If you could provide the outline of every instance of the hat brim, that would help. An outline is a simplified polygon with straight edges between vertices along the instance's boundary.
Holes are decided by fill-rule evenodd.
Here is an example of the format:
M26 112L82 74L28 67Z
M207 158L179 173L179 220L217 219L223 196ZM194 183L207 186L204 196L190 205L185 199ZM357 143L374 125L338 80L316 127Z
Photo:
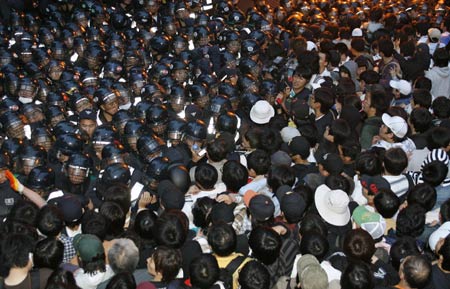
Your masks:
M254 105L251 109L250 114L250 118L254 123L259 124L265 124L269 122L271 118L275 115L275 112L273 107L270 108L270 114L265 117L262 118L257 116L255 112L255 108Z
M344 214L340 214L333 211L328 208L326 198L327 196L332 190L325 185L321 185L316 189L315 196L315 204L320 216L328 223L332 225L339 226L344 226L349 222L351 217L349 207Z

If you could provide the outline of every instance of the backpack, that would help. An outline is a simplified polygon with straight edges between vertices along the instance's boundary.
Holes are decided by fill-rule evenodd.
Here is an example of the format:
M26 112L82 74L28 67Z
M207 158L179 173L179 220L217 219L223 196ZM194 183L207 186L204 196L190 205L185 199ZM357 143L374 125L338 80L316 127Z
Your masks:
M232 260L225 268L221 268L220 271L219 280L223 282L225 289L231 289L233 286L233 274L240 266L244 261L247 258L243 256L238 256Z

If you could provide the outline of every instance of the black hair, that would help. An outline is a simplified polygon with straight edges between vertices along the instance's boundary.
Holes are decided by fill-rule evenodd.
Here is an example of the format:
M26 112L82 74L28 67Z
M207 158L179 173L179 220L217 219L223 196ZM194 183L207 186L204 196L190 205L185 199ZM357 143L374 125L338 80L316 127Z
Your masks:
M432 116L428 109L424 107L420 107L418 108L414 108L411 113L410 116L410 121L417 133L424 133L428 131L432 126Z
M207 238L213 252L217 255L223 257L228 256L233 253L236 249L237 241L236 233L233 228L229 225L225 223L220 223L210 227Z
M349 195L351 195L352 191L352 185L348 177L342 176L344 175L330 175L326 177L325 182L325 183L330 189L335 190L339 189L345 192Z
M371 94L370 101L370 107L375 108L376 110L376 116L380 116L387 111L389 107L389 103L388 98L384 89L384 88L376 84L374 84L369 90Z
M85 234L91 234L97 236L101 241L105 240L107 228L107 222L105 217L99 213L94 211L89 210L84 214L82 218L81 225L82 233Z
M400 211L397 217L396 226L396 235L399 237L408 236L417 237L421 235L424 230L425 222L425 210L421 206L417 204L413 204Z
M355 161L357 159L361 152L361 147L360 143L354 140L345 140L341 145L342 156L348 157L353 161Z
M413 94L412 92L412 97L415 105L418 105L423 108L428 109L431 107L432 103L432 97L430 91L426 89L414 89Z
M105 217L107 229L105 239L107 240L111 240L115 238L120 236L124 231L124 227L126 219L126 212L123 211L121 206L117 203L112 201L106 201L101 205L100 210L100 214Z
M263 131L261 135L261 140L260 144L262 149L269 153L270 155L279 150L280 147L283 141L282 140L281 135L279 130L271 129L273 128L268 128Z
M305 236L311 232L316 232L324 236L328 236L328 229L327 225L323 219L321 218L319 214L315 213L307 213L303 218L299 229L299 233L301 236Z
M434 53L433 56L434 66L439 67L447 67L449 62L449 53L446 49L446 48L441 47L443 48L437 48Z
M391 57L393 54L394 50L394 46L393 41L387 38L383 38L378 41L379 51L384 54L385 57Z
M391 148L386 151L384 155L383 164L386 171L390 174L396 176L400 175L406 168L408 164L408 158L406 154L403 149L399 148Z
M384 218L392 218L397 212L401 204L400 199L391 189L387 189L381 188L374 198L374 205L378 213Z
M422 178L424 182L434 187L436 187L440 185L446 178L448 171L448 165L440 161L432 161L422 167Z
M294 71L294 75L300 76L301 77L309 81L311 78L313 74L310 68L303 66L298 66L296 70Z
M211 161L216 162L218 162L225 159L228 153L230 152L228 143L225 138L221 137L215 139L213 139L215 140L207 144L207 148L208 157Z
M309 143L311 148L316 146L316 145L321 137L321 136L318 135L318 132L316 126L313 124L304 124L297 127L301 135L307 139Z
M347 232L344 239L343 247L343 251L347 257L348 257L352 260L360 260L368 264L371 264L371 259L376 250L375 246L375 242L372 237L368 232L364 230L359 228L360 229L354 229Z
M155 264L155 268L156 272L162 273L162 279L165 283L171 281L175 279L182 265L182 257L181 252L177 249L171 248L164 246L158 246L152 256L152 258Z
M59 208L54 205L47 205L42 207L39 212L37 218L38 218L37 227L41 233L49 237L55 237L59 235L64 227L64 218L62 213Z
M428 91L431 91L432 87L432 83L430 79L424 76L418 76L414 83L414 89L424 89Z
M249 142L251 148L258 148L260 147L260 143L262 131L262 129L258 127L252 127L247 130L244 135L245 139Z
M382 173L382 163L380 158L375 152L369 151L365 151L360 154L357 158L355 162L355 170L358 171L361 175L365 174L366 175L373 176L378 175Z
M121 208L125 214L127 214L130 208L131 204L131 196L129 187L125 184L119 183L115 183L113 184L108 186L104 191L102 195L104 199L105 203L107 201L111 201L117 203Z
M218 179L218 174L217 169L213 166L209 164L205 163L202 163L197 166L195 170L195 180L197 184L201 186L201 189L210 190L208 189L213 189Z
M293 168L287 165L277 165L270 167L267 178L267 185L271 188L273 192L276 192L280 186L285 185L287 185L291 187L294 185L295 181L295 172Z
M315 231L309 231L308 233L302 236L300 244L300 251L301 255L310 254L314 256L321 262L325 256L328 252L329 248L329 244L327 238L323 235Z
M155 224L158 217L157 216L152 210L142 210L137 213L133 225L133 231L141 238L147 240L153 240L154 238L153 232Z
M450 99L444 96L437 96L432 103L432 106L433 112L436 118L441 119L445 119L449 117L450 115Z
M182 219L174 212L169 211L162 214L157 220L155 225L153 234L158 244L173 248L180 248L184 243L186 239L187 235L187 229L186 229Z
M134 277L132 273L128 272L120 272L111 278L106 286L106 289L135 289L136 287L136 282Z
M190 264L189 269L189 273L191 283L195 288L204 289L209 289L218 280L220 275L220 271L217 260L213 255L209 254L202 254L194 259Z
M317 102L321 104L320 112L324 114L328 112L331 109L335 102L335 96L332 90L327 88L319 88L314 90L314 96L315 102Z
M420 255L420 252L416 242L415 238L414 238L410 236L403 236L405 237L398 238L392 246L390 250L391 263L394 268L398 271L402 260L406 257L412 255Z
M408 205L413 204L418 204L423 207L426 211L431 211L434 206L435 205L437 196L436 191L434 187L428 184L424 183L420 183L413 187L409 192L407 197Z
M336 119L331 123L330 130L330 134L333 135L335 144L338 145L343 143L351 137L352 133L351 128L347 121L343 119Z
M11 268L25 268L30 260L28 254L33 252L34 248L33 240L29 237L23 234L7 234L4 238L1 245L1 250L2 254L0 256L1 261L0 264L0 273L2 277L7 277Z
M443 244L440 248L438 252L438 255L442 256L443 259L441 265L442 269L447 270L445 271L450 271L450 235L448 235L445 239Z
M38 268L47 268L55 270L59 267L63 260L64 250L64 245L61 241L54 238L47 238L43 239L37 243L34 251L33 260L34 266Z
M369 20L373 22L377 22L381 20L383 16L383 9L380 7L376 7L370 10Z
M444 148L450 145L450 129L449 129L445 127L435 127L430 130L428 141L428 146L431 151L433 149Z
M282 243L281 236L272 229L273 228L268 227L258 226L251 231L249 238L248 244L252 250L252 257L254 257L261 262L266 265L271 265L276 261L279 256Z
M39 212L39 208L33 203L29 201L25 200L17 200L19 201L15 202L9 213L8 218L8 219L12 219L28 224L32 226L36 226L37 220L37 216Z
M359 261L355 261L349 263L345 270L342 274L340 281L341 288L350 289L370 289L374 288L373 278L371 270L368 264Z
M200 228L205 229L209 226L211 221L209 216L212 208L214 204L216 204L215 200L208 197L201 197L203 198L198 198L195 202L192 207L193 222L196 227Z
M250 261L245 264L240 272L238 281L242 289L270 289L270 275L267 269L260 263L256 261Z
M414 56L416 48L416 46L415 42L411 40L407 40L400 43L400 53L403 54L404 57L410 57Z
M72 272L70 271L65 270L61 268L57 268L50 276L47 281L46 289L80 289L77 285L74 277Z
M360 74L360 80L362 80L368 85L378 84L379 82L380 77L378 73L372 70L366 70Z
M364 52L365 50L365 44L366 46L364 39L360 38L353 38L351 41L351 48L357 51L358 52Z
M241 187L247 184L248 178L248 170L240 163L236 161L228 161L223 165L222 180L226 187L228 191L234 192L238 192Z
M446 223L444 222L450 221L450 199L448 199L443 203L441 204L440 209L440 213L442 221L442 223Z
M421 289L426 287L431 277L431 273L432 267L430 261L423 256L419 255L412 255L414 256L409 256L404 260L403 265L403 271L405 280L411 288L419 288Z
M247 154L247 166L249 170L253 169L257 175L263 175L267 174L271 164L270 158L268 154L268 153L263 150L257 149L249 154L248 156Z

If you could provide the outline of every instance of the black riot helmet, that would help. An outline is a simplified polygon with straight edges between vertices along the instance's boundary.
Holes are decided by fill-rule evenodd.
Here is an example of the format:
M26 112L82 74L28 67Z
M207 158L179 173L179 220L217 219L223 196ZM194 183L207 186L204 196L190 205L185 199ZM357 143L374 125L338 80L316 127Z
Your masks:
M73 153L69 158L66 164L67 175L71 183L76 185L83 184L90 173L93 167L93 163L92 158L87 155L79 153Z
M32 130L31 137L31 141L34 145L38 145L44 147L44 149L48 152L50 149L53 143L53 139L52 135L47 127L43 126L39 127L37 127Z
M66 120L62 120L55 125L53 129L53 134L55 137L59 137L58 136L70 133L71 134L76 134L79 132L78 129L77 125L76 125L71 122Z
M75 153L79 153L82 151L83 147L83 141L79 135L70 133L69 134L65 134L58 136L55 142L54 146L57 153L57 154L60 153L64 155L69 156Z
M146 133L145 125L143 121L141 120L131 120L126 123L123 133L122 141L129 149L133 151L137 151L137 140Z
M166 125L169 119L168 111L166 106L161 104L154 104L147 110L146 115L146 117L148 125L152 128L159 125Z
M23 145L23 141L16 138L9 138L5 140L4 140L3 144L2 144L0 152L5 158L9 169L13 171L15 171L17 165L19 153L18 153L20 149Z
M212 115L216 116L227 111L231 111L231 103L227 96L222 95L218 95L211 98L209 106L209 110L212 114Z
M114 115L112 119L112 122L114 126L117 130L119 134L122 134L125 126L128 121L132 119L133 119L133 117L132 113L128 110L120 110L115 114Z
M242 95L241 100L239 105L242 110L246 113L249 114L252 107L257 101L261 100L261 97L257 94L249 92L247 92Z
M28 175L26 183L27 187L39 193L44 197L49 194L50 191L54 188L55 180L55 172L51 167L44 165L38 166L32 169Z
M106 62L103 68L104 76L104 77L108 77L114 79L114 80L118 80L122 75L124 71L124 67L122 65L119 61L113 61L111 60Z
M113 142L118 139L117 134L117 130L112 126L108 124L105 124L98 126L94 132L92 139L92 143L95 145L102 145L104 146Z
M30 145L24 144L19 150L19 160L18 164L19 168L24 175L28 175L33 168L46 163L47 154L44 148L40 146Z
M125 149L123 145L116 143L118 144L109 144L104 147L102 151L102 160L104 160L108 165L114 163L124 163L123 154L124 156L125 150Z
M161 180L167 179L168 176L169 160L167 157L158 157L154 159L146 166L145 171L145 177L144 177L146 185L150 187L151 189L156 190L158 185Z
M1 115L0 118L0 122L8 138L13 138L24 139L25 137L24 124L22 120L16 112L11 111L7 111Z
M237 130L238 120L237 116L232 112L227 111L229 112L223 113L218 117L216 124L216 130L219 132L228 132L234 135L235 134Z
M124 12L117 10L110 16L110 21L113 28L117 31L122 31L129 27L130 21L130 19L126 16Z
M169 36L163 35L155 35L150 41L150 47L153 48L151 49L157 53L155 54L164 54L168 52L170 47L170 40Z
M107 166L104 171L101 178L101 182L106 185L110 186L110 185L119 183L122 184L128 185L131 179L131 176L129 168L126 164L122 163L115 163Z
M191 139L195 141L202 141L206 139L207 135L207 128L204 122L200 120L195 120L188 122L186 126L184 137L187 138Z
M167 126L167 135L170 141L181 141L187 123L183 119L177 118L170 121L169 122Z
M256 40L252 39L245 39L241 44L241 50L242 56L246 57L256 55L260 52L260 48L258 43Z
M154 104L151 101L143 100L136 105L134 110L135 116L138 119L143 121L147 120L146 119L147 110Z
M165 143L162 139L156 136L148 135L144 135L138 139L137 146L137 150L138 148L139 155L143 161L147 163L151 162L154 158L161 156L162 150Z

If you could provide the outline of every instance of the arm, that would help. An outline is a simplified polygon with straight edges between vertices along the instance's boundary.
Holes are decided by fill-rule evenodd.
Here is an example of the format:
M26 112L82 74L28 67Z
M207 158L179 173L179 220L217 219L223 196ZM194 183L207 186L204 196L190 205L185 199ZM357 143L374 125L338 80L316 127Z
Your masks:
M36 205L40 208L46 205L47 204L45 200L37 193L30 189L24 186L18 180L8 169L6 172L6 176L8 179L10 183L11 188L27 198Z

